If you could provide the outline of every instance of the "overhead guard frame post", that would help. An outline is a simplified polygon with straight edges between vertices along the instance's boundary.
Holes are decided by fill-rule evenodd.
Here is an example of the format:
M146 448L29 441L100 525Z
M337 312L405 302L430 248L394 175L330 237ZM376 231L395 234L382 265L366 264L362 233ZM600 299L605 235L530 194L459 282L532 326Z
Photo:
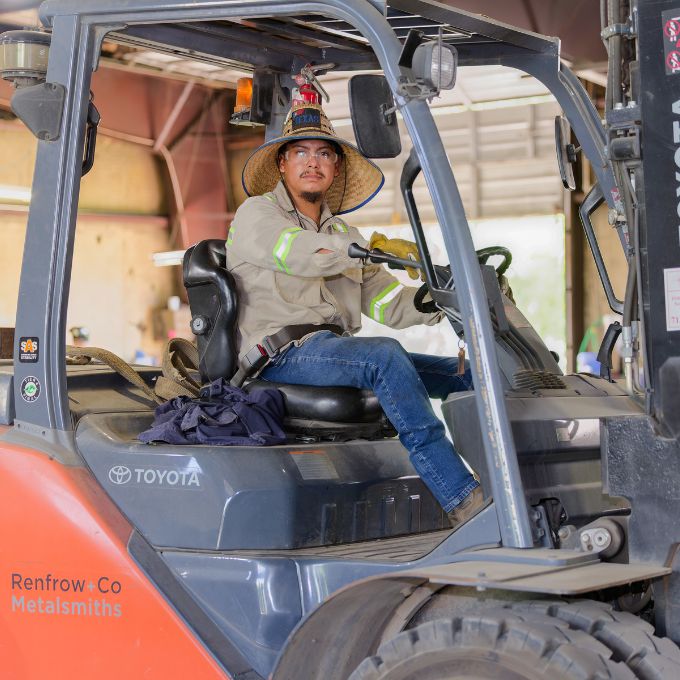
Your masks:
M32 194L25 240L17 309L16 331L17 345L20 337L37 337L39 362L21 364L16 346L14 354L14 395L16 419L24 433L54 441L54 432L70 431L72 427L69 411L65 369L66 317L85 134L96 34L94 26L82 22L77 15L54 17L47 81L63 85L68 92L62 113L61 132L57 141L38 141ZM38 397L30 403L22 398L21 383L29 377L36 378L40 386Z
M32 335L42 327L44 334L42 363L34 368L50 381L41 407L21 403L18 385L28 369L15 359L17 417L40 427L68 430L70 426L63 358L66 310L82 150L95 29L99 26L194 21L234 17L315 13L336 17L353 25L372 45L393 92L397 91L401 73L397 66L401 45L384 16L368 0L336 0L291 2L202 0L188 4L183 0L169 0L161 4L147 0L132 0L122 9L118 3L89 0L49 0L41 5L41 19L54 29L55 62L47 76L58 82L66 79L73 94L66 105L61 138L49 149L40 141L38 170L34 183L34 195L49 196L30 211L27 244L45 236L45 224L52 226L53 253L32 266L24 267L20 295L38 304L21 304L17 324L18 335ZM457 285L467 293L460 296L463 324L473 359L477 407L503 544L509 547L530 548L534 543L497 364L492 328L482 280L461 198L443 145L426 102L395 97L416 149L442 230ZM35 286L30 280L39 271L50 272L44 285ZM445 11L442 5L420 1L416 3L424 10ZM478 28L500 26L495 22L476 19ZM555 41L535 40L536 49ZM64 45L66 26L70 26L71 36ZM500 27L495 37L499 41L506 27ZM42 168L55 166L55 172L45 173ZM64 192L57 195L62 175ZM521 31L506 33L515 40ZM529 49L527 62L537 54ZM67 55L69 49L80 54Z

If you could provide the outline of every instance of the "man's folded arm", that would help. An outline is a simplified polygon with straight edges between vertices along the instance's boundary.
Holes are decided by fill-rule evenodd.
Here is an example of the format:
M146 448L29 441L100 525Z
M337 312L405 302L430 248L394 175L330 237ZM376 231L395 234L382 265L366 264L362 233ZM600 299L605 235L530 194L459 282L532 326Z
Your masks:
M254 265L297 276L314 277L334 275L358 266L358 262L347 255L349 243L358 242L364 246L365 241L356 230L331 234L319 233L303 229L287 220L280 210L267 201L256 197L252 198L237 211L227 241L227 248L240 258Z

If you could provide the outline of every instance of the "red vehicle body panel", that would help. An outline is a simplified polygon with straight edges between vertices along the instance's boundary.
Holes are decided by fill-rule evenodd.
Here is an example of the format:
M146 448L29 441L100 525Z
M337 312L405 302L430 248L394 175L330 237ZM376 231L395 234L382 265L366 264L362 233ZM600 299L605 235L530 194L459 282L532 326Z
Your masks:
M126 548L132 528L85 468L64 466L42 453L0 442L0 628L0 676L5 680L111 680L174 679L209 680L228 677L180 617L131 558Z

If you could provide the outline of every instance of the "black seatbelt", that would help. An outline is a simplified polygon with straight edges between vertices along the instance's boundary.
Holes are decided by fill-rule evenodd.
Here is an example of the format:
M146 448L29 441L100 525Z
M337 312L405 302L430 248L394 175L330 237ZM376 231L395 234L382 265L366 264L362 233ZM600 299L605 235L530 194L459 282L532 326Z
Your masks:
M239 362L238 370L230 380L231 386L241 387L245 380L259 371L278 353L281 348L312 333L325 330L331 331L337 335L343 335L344 329L336 324L298 324L284 327L276 333L264 337L261 342L250 349Z

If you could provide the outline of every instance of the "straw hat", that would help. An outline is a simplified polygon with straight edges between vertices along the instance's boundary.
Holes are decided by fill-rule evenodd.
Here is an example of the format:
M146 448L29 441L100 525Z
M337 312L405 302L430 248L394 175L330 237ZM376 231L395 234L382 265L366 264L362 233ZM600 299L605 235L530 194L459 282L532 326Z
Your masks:
M277 162L278 149L284 144L299 139L329 140L341 146L344 159L340 166L339 173L326 194L325 199L332 213L337 214L347 213L360 207L374 197L384 183L383 173L374 163L363 156L355 146L337 136L329 120L320 105L304 102L295 102L284 124L282 136L267 142L254 151L246 162L242 175L243 187L249 196L264 194L273 190L281 178Z

